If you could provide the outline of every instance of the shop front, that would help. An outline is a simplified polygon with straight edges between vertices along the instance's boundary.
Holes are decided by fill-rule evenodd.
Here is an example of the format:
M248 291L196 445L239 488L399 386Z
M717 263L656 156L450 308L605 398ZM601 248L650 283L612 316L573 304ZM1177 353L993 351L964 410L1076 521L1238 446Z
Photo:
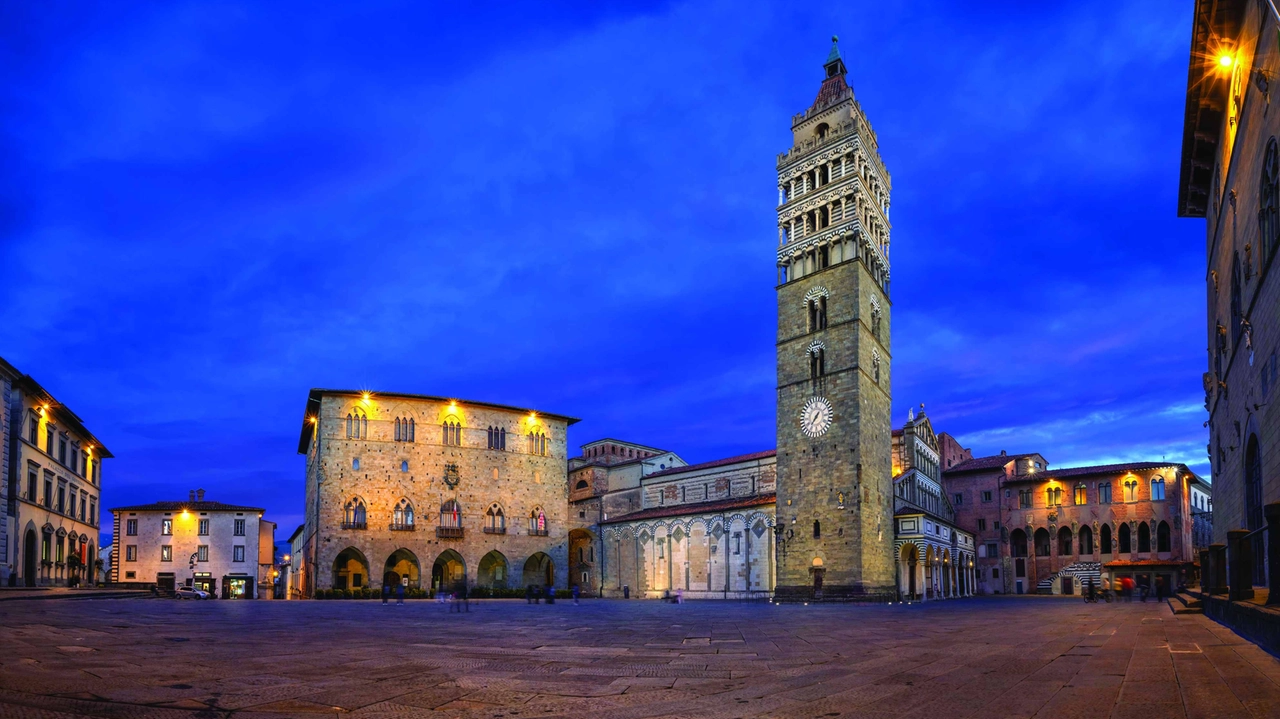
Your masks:
M245 574L233 574L222 577L222 599L254 599L255 577Z
M193 579L194 588L207 592L212 596L217 596L216 591L216 581L209 572L196 572Z

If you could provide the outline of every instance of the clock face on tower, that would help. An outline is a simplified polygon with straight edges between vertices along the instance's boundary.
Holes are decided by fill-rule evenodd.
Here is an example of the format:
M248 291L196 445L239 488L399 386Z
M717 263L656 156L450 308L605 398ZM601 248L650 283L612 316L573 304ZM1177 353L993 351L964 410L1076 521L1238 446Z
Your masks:
M806 436L814 438L824 435L832 423L832 408L828 400L822 397L812 397L805 404L801 412L800 420L801 428Z

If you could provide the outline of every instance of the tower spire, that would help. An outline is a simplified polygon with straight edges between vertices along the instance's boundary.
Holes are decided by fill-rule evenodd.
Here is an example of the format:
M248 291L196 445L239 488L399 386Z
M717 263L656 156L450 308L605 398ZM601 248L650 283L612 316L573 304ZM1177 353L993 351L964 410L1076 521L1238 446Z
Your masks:
M829 78L839 75L845 75L847 71L839 50L839 37L833 34L832 39L832 46L827 59L824 65L826 72L826 76Z

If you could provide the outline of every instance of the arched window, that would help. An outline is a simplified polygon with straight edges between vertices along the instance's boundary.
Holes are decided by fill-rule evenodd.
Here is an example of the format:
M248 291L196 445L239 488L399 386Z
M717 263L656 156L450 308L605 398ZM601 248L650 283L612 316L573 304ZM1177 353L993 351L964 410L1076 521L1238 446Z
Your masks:
M394 530L410 530L414 528L415 520L414 511L411 502L406 498L402 498L395 507L393 518L393 524L391 528Z
M1092 529L1087 525L1080 527L1078 535L1078 549L1080 554L1085 555L1092 555L1094 552L1094 542Z
M346 420L346 435L348 439L367 439L368 435L368 420L364 410L358 407L354 407L348 414Z
M588 482L584 479L580 479L575 485L575 490L585 490L589 488Z
M1259 270L1265 269L1270 258L1275 255L1280 243L1280 154L1277 147L1277 138L1271 137L1266 147L1260 180L1259 197L1259 239L1261 260Z
M352 470L360 470L360 458L353 458L352 463Z
M821 539L821 529L819 520L814 520L813 525L813 539Z
M1138 553L1149 553L1151 550L1150 526L1145 522L1140 522L1138 526Z
M1088 501L1087 496L1087 489L1085 483L1079 483L1075 486L1074 491L1073 504L1077 506L1087 504Z
M1163 477L1158 476L1151 479L1151 501L1159 501L1165 499L1165 482Z
M488 533L497 534L505 534L505 518L504 513L500 505L495 503L486 511L484 532Z
M1171 552L1171 548L1170 527L1166 521L1161 521L1157 527L1157 552L1162 552L1166 553Z
M461 425L455 416L450 416L443 422L442 429L443 443L446 445L457 446L461 446L462 442L461 437Z
M528 453L544 456L548 454L548 440L546 434L540 430L530 430L527 437Z
M1059 529L1058 536L1059 547L1058 552L1060 556L1068 556L1072 554L1073 537L1070 527L1064 526Z
M1035 531L1034 536L1034 542L1035 556L1040 557L1045 557L1050 556L1050 535L1046 529L1040 528Z
M879 383L881 379L881 358L878 352L873 350L872 364L873 366L873 377L875 382Z
M1046 489L1046 506L1051 507L1061 506L1061 499L1062 491L1060 487L1050 487Z
M460 506L456 500L451 499L441 505L440 512L439 527L456 528L461 527L461 516Z
M821 330L826 328L827 324L827 297L823 295L808 300L809 327L810 332Z
M1119 530L1119 553L1123 554L1127 554L1131 553L1132 546L1131 541L1131 531L1128 523L1121 523Z
M1026 533L1020 529L1015 529L1010 534L1010 552L1012 557L1026 557L1028 552Z
M882 341L881 332L881 310L879 305L874 305L872 312L872 331L873 335L878 341Z
M820 346L811 346L808 353L809 355L811 380L816 380L825 375L825 348Z
M1124 482L1125 496L1125 502L1133 502L1137 500L1136 491L1138 484L1137 480L1130 479Z
M1100 533L1100 549L1102 554L1111 554L1113 550L1112 532L1110 524L1103 524Z
M394 437L395 441L408 442L413 442L415 439L415 421L411 418L404 418L396 417L394 425Z
M544 512L541 507L535 507L531 512L529 516L529 534L533 536L548 536L547 520Z
M344 521L342 527L344 529L366 529L366 509L364 501L358 497L354 497L345 504L344 511Z
M402 460L401 465L401 472L406 474L409 470L409 464L407 460Z

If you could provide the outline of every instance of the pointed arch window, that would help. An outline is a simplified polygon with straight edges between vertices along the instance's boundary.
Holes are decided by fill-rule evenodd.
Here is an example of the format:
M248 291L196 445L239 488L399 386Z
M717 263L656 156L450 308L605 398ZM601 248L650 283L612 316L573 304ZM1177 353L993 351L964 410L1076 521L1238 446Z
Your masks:
M505 521L505 516L503 510L499 504L495 503L488 508L485 515L485 519L484 532L492 534L506 534Z
M1165 499L1165 482L1163 477L1158 476L1151 479L1151 501L1161 501Z
M532 536L548 536L548 525L546 516L542 508L538 506L531 511L529 517L529 534Z
M453 446L462 446L461 432L462 426L456 417L451 416L442 423L442 438L443 444Z
M1111 554L1113 550L1112 532L1110 524L1103 524L1100 531L1100 548L1102 554Z
M439 526L446 528L461 528L462 517L459 503L455 499L451 499L441 505L439 519Z
M541 430L531 430L527 436L528 452L535 455L546 456L548 453L548 439L545 433Z
M395 441L406 442L414 442L416 430L414 418L395 418L394 437Z
M1171 544L1170 527L1166 521L1161 521L1157 527L1157 538L1156 542L1157 548L1157 552L1161 552L1166 553L1171 552Z
M1137 500L1136 493L1138 485L1137 480L1132 479L1124 482L1125 498L1125 502L1133 502Z
M815 381L825 376L825 347L819 343L814 343L808 350L811 380Z
M1151 537L1150 527L1145 521L1138 524L1138 546L1137 551L1140 553L1149 553L1151 550Z
M875 382L878 383L881 381L881 358L878 351L873 351L872 363L873 369L873 377Z
M1132 550L1132 534L1128 523L1121 523L1119 530L1119 553L1124 554L1130 554Z
M368 419L363 409L355 406L348 414L346 418L346 437L349 439L368 439Z
M1268 142L1265 151L1260 181L1259 196L1259 239L1261 260L1259 270L1265 270L1267 264L1280 247L1280 154L1276 137L1272 136Z
M342 525L342 529L360 529L362 530L367 528L366 508L364 501L358 497L354 497L346 503L344 509L344 520Z
M490 426L487 429L487 449L506 450L506 433L505 428Z
M412 531L415 526L415 516L413 507L410 501L406 498L402 498L397 504L394 510L392 524L390 529L394 531Z

